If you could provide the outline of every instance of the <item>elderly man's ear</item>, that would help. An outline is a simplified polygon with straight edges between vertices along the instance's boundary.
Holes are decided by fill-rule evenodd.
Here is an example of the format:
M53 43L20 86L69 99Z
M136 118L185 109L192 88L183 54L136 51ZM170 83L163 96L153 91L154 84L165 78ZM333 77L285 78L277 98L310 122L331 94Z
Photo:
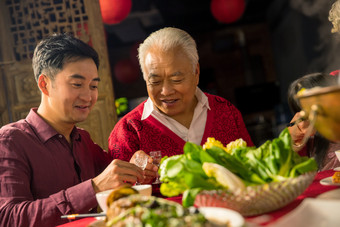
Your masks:
M50 81L50 80L46 75L42 74L39 77L38 82L38 86L42 93L45 93L43 94L48 95L49 91L48 93L48 85Z
M197 81L196 85L198 85L199 81L200 69L199 64L198 62L196 67L195 74L196 78L197 76Z

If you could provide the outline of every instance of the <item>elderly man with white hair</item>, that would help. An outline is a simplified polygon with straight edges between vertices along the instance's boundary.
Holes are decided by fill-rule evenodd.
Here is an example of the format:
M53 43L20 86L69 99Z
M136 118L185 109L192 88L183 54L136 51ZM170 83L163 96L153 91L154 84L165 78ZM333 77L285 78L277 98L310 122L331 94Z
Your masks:
M214 137L225 145L232 141L241 138L251 147L253 144L246 128L241 114L235 106L224 98L202 92L198 87L200 70L198 53L195 41L187 32L177 28L167 27L154 32L141 44L138 50L139 62L147 88L149 98L123 117L115 126L109 138L109 151L113 157L135 163L135 153L145 152L148 156L151 151L161 150L163 156L170 156L183 154L183 146L187 141L202 145L206 142L208 137ZM146 168L145 175L151 175L152 169Z

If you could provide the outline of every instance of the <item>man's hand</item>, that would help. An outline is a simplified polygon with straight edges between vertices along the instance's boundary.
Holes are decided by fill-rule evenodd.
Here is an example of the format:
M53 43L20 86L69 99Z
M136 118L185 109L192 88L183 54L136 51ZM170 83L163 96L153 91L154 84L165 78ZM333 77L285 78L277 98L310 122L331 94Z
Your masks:
M136 155L138 154L140 155L144 155L148 156L148 162L144 170L144 180L138 183L142 183L147 184L153 182L153 181L158 175L158 167L155 165L151 163L153 163L153 159L143 151L141 150L138 151L137 150L131 158L129 162L135 164Z
M96 193L98 192L107 190L119 187L125 185L130 185L134 184L138 181L139 182L144 182L143 172L140 168L133 164L120 160L116 159L111 162L103 172L96 177L92 179L92 184Z

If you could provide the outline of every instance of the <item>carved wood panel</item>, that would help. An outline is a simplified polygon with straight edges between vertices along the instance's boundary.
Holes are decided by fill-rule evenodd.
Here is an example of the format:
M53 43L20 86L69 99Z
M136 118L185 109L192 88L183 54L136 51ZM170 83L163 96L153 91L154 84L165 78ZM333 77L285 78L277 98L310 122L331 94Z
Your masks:
M117 120L114 103L112 80L103 25L100 13L99 0L93 0L5 0L0 2L0 29L1 62L11 63L9 64L3 64L0 72L2 80L0 88L6 86L7 89L1 89L0 108L1 119L0 123L3 125L9 121L16 121L25 117L31 107L35 107L39 105L40 101L40 92L37 87L33 74L31 63L31 59L35 46L42 38L55 33L61 33L65 32L74 34L77 37L93 46L98 51L100 62L99 74L101 78L99 89L98 101L88 119L80 124L79 126L89 131L95 142L107 150L107 138Z

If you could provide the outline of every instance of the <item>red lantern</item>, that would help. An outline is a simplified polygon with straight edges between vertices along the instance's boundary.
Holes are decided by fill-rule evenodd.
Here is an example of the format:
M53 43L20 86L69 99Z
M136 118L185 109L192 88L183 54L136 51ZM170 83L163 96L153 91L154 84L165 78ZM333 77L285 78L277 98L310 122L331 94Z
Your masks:
M232 23L236 21L243 15L245 8L245 1L243 0L212 0L210 5L211 11L216 20L223 23Z
M137 81L140 75L140 71L138 65L134 64L130 59L123 59L125 60L121 60L115 64L114 69L114 73L116 77L117 80L122 83L129 84L133 83L133 82Z
M131 10L132 5L132 1L130 0L99 0L101 13L102 15L103 22L106 24L115 24L119 23L127 17Z

